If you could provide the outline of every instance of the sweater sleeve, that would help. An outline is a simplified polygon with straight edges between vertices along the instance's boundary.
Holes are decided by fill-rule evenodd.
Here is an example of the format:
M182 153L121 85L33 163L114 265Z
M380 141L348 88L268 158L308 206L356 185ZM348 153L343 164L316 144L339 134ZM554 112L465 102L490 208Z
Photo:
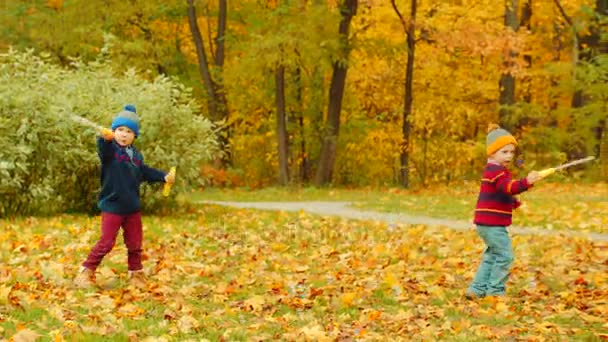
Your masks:
M102 163L106 163L108 161L112 159L114 153L113 146L113 142L104 140L102 137L98 137L97 140L97 152L100 159Z
M146 182L165 182L165 179L166 173L160 170L150 167L144 163L143 158L142 159L141 169L143 178Z
M512 180L511 176L508 172L504 172L496 181L496 187L499 191L508 195L515 195L523 192L529 189L532 185L528 183L526 177L519 180Z

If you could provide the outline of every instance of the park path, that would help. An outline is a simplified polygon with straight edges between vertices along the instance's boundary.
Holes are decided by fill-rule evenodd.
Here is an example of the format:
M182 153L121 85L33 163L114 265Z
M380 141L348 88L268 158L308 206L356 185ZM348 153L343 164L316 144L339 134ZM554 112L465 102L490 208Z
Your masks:
M324 216L336 216L349 219L381 221L390 224L418 224L432 226L443 226L457 230L469 230L474 229L474 225L470 222L448 219L444 219L404 214L386 213L380 212L359 210L351 207L349 202L310 201L300 202L245 202L223 201L212 201L208 200L201 203L206 203L239 208L244 208L264 210L296 212L301 211ZM530 235L538 235L583 237L595 241L608 241L608 234L596 233L586 233L569 230L549 230L536 227L526 227L510 226L509 231L515 234Z

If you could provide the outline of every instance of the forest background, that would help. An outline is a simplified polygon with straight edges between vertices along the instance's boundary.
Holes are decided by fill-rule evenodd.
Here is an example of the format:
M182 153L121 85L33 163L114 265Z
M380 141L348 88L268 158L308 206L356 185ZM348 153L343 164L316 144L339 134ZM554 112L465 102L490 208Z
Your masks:
M192 115L213 120L220 145L212 163L200 163L200 175L206 184L257 187L275 184L301 184L353 186L423 186L476 178L485 160L485 137L487 124L497 121L520 140L520 168L525 172L593 154L599 159L583 175L590 180L606 179L608 168L607 108L608 82L607 0L506 1L501 7L490 1L386 1L372 0L318 1L112 1L43 1L5 1L1 13L0 51L31 49L48 63L70 69L96 61L116 76L131 72L150 82L162 76L192 89ZM120 108L105 108L106 113L115 112ZM139 107L144 113L154 108ZM130 102L139 102L135 94Z
M0 2L0 282L0 340L156 341L213 340L383 340L420 335L427 340L484 341L501 339L602 341L608 337L607 269L608 91L608 0L425 0L232 0L4 0ZM137 143L149 165L165 170L177 165L178 179L168 198L163 198L160 185L143 185L145 241L144 264L150 281L145 289L129 287L125 247L119 242L98 270L98 289L78 290L71 282L98 235L99 219L95 196L99 190L99 166L93 130L69 119L74 113L106 127L126 103L135 104L142 123ZM591 154L597 160L552 176L524 195L513 225L543 229L527 235L512 229L516 257L507 298L469 301L463 295L476 270L484 244L474 231L454 229L471 220L485 156L485 135L489 123L500 123L520 140L516 172L520 175ZM425 224L389 223L310 214L225 208L204 201L211 199L233 201L350 201L359 210L426 216ZM429 217L445 219L446 226L436 226Z

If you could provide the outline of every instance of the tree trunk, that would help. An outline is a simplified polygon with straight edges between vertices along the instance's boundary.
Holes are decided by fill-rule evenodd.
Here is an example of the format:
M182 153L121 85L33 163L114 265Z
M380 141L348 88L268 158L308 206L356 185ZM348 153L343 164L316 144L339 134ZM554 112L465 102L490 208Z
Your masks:
M204 86L208 96L207 101L208 111L212 120L217 121L227 120L228 107L221 78L221 72L225 57L224 48L224 40L226 20L226 0L219 0L220 10L218 16L218 32L214 64L217 71L214 73L219 80L214 80L210 68L206 52L204 48L204 43L197 20L196 11L193 0L188 0L188 13L189 25L196 49L197 54L199 71L202 78ZM217 166L225 166L230 164L229 129L224 126L220 129L219 136L220 145L223 155L221 159L216 161Z
M285 186L289 183L288 170L288 140L286 122L285 86L285 68L282 64L276 67L275 74L275 92L277 123L278 152L279 166L279 178L278 180L281 185Z
M529 31L531 31L532 5L532 0L526 0L522 10L521 20L520 27L525 27ZM526 103L531 103L532 99L531 88L531 77L526 77L521 81L525 88L523 97ZM526 68L530 70L532 66L532 57L529 53L524 55L524 60L526 63ZM525 124L525 122L518 125L521 126ZM527 121L527 118L524 118L524 121Z
M508 130L512 129L510 122L511 107L515 102L515 79L509 70L513 63L512 59L516 56L514 51L508 51L509 55L505 57L504 66L507 70L502 73L499 83L500 92L499 101L499 119L500 125ZM518 7L518 0L505 0L505 26L517 33L519 26L517 11Z
M215 92L217 99L217 116L224 124L220 127L219 138L221 150L224 152L221 163L224 167L230 165L232 160L230 145L230 127L226 126L229 118L229 113L223 78L223 68L225 57L225 41L227 17L227 0L219 0L217 35L215 39L216 44L214 77L215 75Z
M199 72L203 80L208 97L207 102L209 115L214 119L216 119L218 114L217 107L217 100L215 94L215 85L212 79L208 63L206 51L205 52L203 39L198 25L195 8L192 0L188 0L188 13L189 25L194 42L197 54Z
M410 7L410 21L406 22L395 3L395 0L391 0L391 3L402 24L406 35L407 51L407 58L405 74L404 89L404 103L402 119L402 141L400 156L400 179L401 185L405 188L409 188L409 146L411 126L409 120L412 111L413 97L413 89L412 91L415 51L415 26L417 7L417 0L411 0Z
M297 122L300 138L300 148L298 158L300 164L298 177L301 182L308 182L309 161L306 144L306 133L304 119L304 104L303 95L302 72L300 67L298 66L295 71L295 98L297 105L298 111L296 114Z
M220 68L222 68L224 63L225 57L225 36L226 32L227 10L227 0L219 0L218 25L217 31L217 35L215 39L216 46L215 61L215 65Z
M602 133L601 131L600 151L599 155L602 173L602 180L608 182L608 119L604 119L604 123Z
M318 186L326 185L331 181L336 154L336 150L339 131L341 106L344 90L347 71L347 65L342 61L335 61L333 64L333 71L329 94L328 115L327 123L325 128L317 172L315 178L315 185ZM339 27L339 32L344 45L343 46L344 59L348 61L348 55L350 51L348 34L351 21L356 12L358 4L358 0L344 0L340 7L342 17Z
M553 52L553 56L552 61L555 63L559 62L561 58L561 54L564 49L564 46L561 39L562 31L563 33L561 26L556 18L554 18L553 23L553 36L552 40ZM558 107L558 99L559 97L555 95L550 95L554 92L547 92L549 95L550 110L555 111ZM550 87L553 89L558 86L558 79L556 76L552 75L550 79ZM552 128L558 123L554 120Z
M324 137L323 126L325 99L325 81L323 73L320 66L315 63L312 67L311 83L309 88L310 94L310 98L309 105L306 111L310 119L309 130L311 136L310 140L316 142L320 146L322 146ZM319 165L318 157L309 152L307 155L307 165L303 167L302 171L304 175L303 180L307 182L311 180L313 168L313 165ZM324 0L313 0L312 2L313 6L326 6ZM307 150L312 151L312 147L316 146L311 143ZM319 27L319 31L323 28Z

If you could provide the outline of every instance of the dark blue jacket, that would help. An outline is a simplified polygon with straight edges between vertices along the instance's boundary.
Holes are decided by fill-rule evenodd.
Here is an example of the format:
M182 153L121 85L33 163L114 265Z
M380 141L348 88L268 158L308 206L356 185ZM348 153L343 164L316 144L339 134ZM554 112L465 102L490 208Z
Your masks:
M125 147L121 147L116 141L106 141L102 138L98 136L97 145L97 149L99 157L101 161L101 190L99 196L98 207L103 211L118 214L128 214L140 211L141 207L140 202L140 185L142 181L153 182L164 182L165 172L146 166L143 157L133 146L133 158L130 158Z

